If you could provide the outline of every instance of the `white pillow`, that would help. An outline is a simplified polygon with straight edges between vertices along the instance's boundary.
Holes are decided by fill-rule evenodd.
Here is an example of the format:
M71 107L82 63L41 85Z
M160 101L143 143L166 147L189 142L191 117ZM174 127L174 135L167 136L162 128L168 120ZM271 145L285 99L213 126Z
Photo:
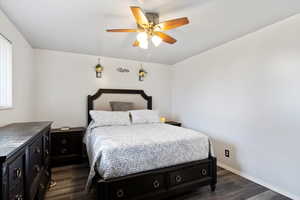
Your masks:
M101 111L92 110L90 113L91 117L95 123L95 126L104 126L123 125L130 125L130 121L129 112L123 112L113 111L115 112L109 111Z
M132 122L133 124L137 124L154 123L159 123L160 121L160 119L158 111L152 110L131 110L133 111L129 111L131 116Z

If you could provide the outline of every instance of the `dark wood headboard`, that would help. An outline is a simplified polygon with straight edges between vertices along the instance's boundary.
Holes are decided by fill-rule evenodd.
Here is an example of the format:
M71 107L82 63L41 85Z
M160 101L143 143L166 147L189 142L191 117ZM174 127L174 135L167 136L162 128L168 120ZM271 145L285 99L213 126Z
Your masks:
M99 89L96 93L92 95L88 95L87 100L87 111L88 125L91 121L91 118L89 112L94 109L94 101L98 99L102 94L138 94L142 96L147 102L147 109L152 110L152 96L148 96L143 90L139 90L123 89Z

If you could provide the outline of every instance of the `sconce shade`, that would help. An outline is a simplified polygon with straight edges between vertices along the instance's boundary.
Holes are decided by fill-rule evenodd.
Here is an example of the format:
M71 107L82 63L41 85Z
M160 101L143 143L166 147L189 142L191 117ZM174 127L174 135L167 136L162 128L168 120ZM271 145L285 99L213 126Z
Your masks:
M103 67L99 64L97 65L96 66L96 72L102 72L103 71Z

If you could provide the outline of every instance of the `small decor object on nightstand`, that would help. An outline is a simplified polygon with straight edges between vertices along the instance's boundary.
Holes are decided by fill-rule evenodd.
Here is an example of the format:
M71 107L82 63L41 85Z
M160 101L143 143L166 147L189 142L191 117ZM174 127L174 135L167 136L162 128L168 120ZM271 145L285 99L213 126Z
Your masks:
M164 117L160 117L160 122L165 123L166 122L166 118Z
M98 63L95 67L96 75L97 78L101 78L102 77L102 73L104 68L103 67L100 63L100 58L98 58Z
M70 130L70 127L61 127L60 130L62 131L66 131Z
M144 70L142 65L141 63L141 67L139 71L139 81L144 81L144 79L147 73L148 72Z
M171 125L181 127L181 123L179 122L171 121L167 121L164 123Z
M52 129L51 132L51 146L52 144L51 153L51 165L54 166L58 166L76 163L79 163L83 161L83 145L82 140L86 129L83 127L78 127L76 128L68 128L67 130L57 129Z

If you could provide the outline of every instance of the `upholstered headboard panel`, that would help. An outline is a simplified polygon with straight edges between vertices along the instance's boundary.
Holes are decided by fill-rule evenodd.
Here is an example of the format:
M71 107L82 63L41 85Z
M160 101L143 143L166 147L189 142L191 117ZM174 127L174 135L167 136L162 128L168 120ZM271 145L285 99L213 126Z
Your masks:
M145 94L146 93L142 90L119 89L118 89L99 89L95 94L91 95L88 96L87 101L87 110L88 124L90 123L91 119L89 112L91 110L100 110L111 111L110 105L109 102L114 101L133 102L134 106L134 109L152 109L152 97Z

